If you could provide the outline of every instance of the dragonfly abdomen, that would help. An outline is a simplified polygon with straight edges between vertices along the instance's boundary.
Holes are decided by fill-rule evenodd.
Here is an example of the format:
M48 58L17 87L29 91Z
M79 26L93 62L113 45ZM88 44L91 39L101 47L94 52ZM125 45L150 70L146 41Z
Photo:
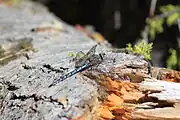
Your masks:
M79 72L83 71L83 70L88 68L90 65L88 64L84 64L84 65L78 68L77 68L74 70L61 77L61 78L54 81L49 87L53 86L66 79L69 77L70 77Z

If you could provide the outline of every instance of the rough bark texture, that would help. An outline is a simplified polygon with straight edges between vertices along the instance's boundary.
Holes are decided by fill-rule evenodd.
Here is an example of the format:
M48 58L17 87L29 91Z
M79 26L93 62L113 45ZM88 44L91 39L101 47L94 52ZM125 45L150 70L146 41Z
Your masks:
M0 54L2 65L0 68L0 111L1 109L0 118L2 120L26 120L30 119L37 120L58 120L56 119L69 120L74 119L79 120L83 117L86 120L98 119L95 115L94 111L99 105L108 95L108 87L104 85L106 81L98 81L98 77L102 75L109 76L114 79L133 82L139 84L140 91L144 94L148 94L147 101L145 95L143 100L138 102L141 105L137 105L136 110L132 113L134 119L174 119L180 119L178 112L180 111L177 103L180 101L180 85L176 83L154 80L149 74L149 69L148 62L144 60L141 56L131 54L111 52L104 45L98 46L97 52L105 52L104 60L101 64L67 79L54 87L48 88L48 85L55 79L67 72L66 70L60 69L60 67L67 68L69 70L74 68L74 64L68 61L72 58L68 57L68 52L88 51L93 45L97 44L93 40L57 18L46 10L42 5L26 2L20 4L19 7L14 7L8 8L0 4ZM55 21L55 27L45 27L49 30L39 29L35 29L42 23L41 27L48 26L47 24L50 24ZM149 96L155 98L155 100L149 98ZM168 114L163 114L160 112L167 112ZM154 105L153 102L158 104ZM144 103L148 103L145 106Z

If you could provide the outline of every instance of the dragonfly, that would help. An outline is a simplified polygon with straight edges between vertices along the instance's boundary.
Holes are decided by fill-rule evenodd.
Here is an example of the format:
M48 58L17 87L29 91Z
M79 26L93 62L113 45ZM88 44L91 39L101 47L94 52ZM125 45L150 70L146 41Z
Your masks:
M75 61L75 69L69 72L63 76L62 76L58 79L54 80L53 83L48 86L49 87L55 86L57 84L70 77L89 68L93 66L99 65L103 60L103 55L101 54L95 54L96 50L97 44L93 46L86 54L81 51L76 54L83 54L83 56L81 57L76 55L76 57L72 60Z

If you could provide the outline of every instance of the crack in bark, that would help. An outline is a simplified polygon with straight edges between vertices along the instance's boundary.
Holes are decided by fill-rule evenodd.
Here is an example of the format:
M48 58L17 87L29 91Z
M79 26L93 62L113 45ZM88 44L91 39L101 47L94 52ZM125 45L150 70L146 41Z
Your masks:
M35 69L35 67L25 64L23 64L22 67L27 70L31 69Z
M1 83L7 86L7 90L12 91L16 91L14 90L20 89L14 85L9 81L2 81Z
M170 107L174 107L175 103L170 101L163 100L159 100L158 98L146 95L145 96L141 98L136 102L138 103L142 103L140 104L149 102L156 103L158 104L156 105L151 105L153 106L149 105L152 107L155 108L161 108Z
M52 66L48 64L44 64L43 67L49 69L47 70L53 71L57 73L63 73L64 71L64 67L63 70L61 66L60 69L56 69L52 67ZM61 71L61 69L62 69L62 70Z
M58 99L53 99L52 96L48 97L44 96L38 96L37 94L27 95L19 95L19 96L14 93L12 93L10 100L14 100L18 99L22 101L24 101L31 98L36 102L41 100L45 102L49 102L54 103L54 102L59 104L57 105L61 105L63 110L64 108L65 110L64 104L58 101Z

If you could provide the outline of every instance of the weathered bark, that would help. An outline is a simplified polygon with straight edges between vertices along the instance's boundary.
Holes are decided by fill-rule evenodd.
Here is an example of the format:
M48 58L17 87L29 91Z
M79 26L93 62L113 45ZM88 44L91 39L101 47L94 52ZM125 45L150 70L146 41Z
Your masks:
M173 111L178 112L178 104L173 104L179 102L180 96L179 92L180 85L177 83L166 82L155 80L150 76L148 62L139 56L123 53L117 53L110 51L103 45L99 46L97 51L105 53L104 59L101 64L74 76L69 78L55 86L48 88L54 79L58 78L66 72L66 70L60 69L60 67L74 69L74 64L68 61L72 58L68 57L68 52L86 51L96 43L94 41L65 23L58 19L41 6L33 3L26 2L20 4L20 7L14 8L7 8L0 4L0 41L1 45L0 50L0 54L2 65L0 69L0 84L1 88L0 95L0 111L1 109L0 118L2 120L7 120L18 119L22 120L33 119L42 119L46 120L67 119L84 119L86 120L99 119L95 112L97 107L106 99L109 94L109 86L105 78L100 82L101 76L106 76L110 77L114 80L121 80L134 83L140 86L139 90L143 99L137 100L135 105L136 109L132 114L134 119L176 119L180 119L180 115L174 113ZM167 111L172 113L164 117L159 111ZM38 27L44 29L34 29L43 23L47 23L45 25ZM47 25L55 21L55 25ZM144 105L148 101L152 103ZM157 101L152 100L152 96ZM148 97L144 94L150 94ZM154 109L157 107L161 107L162 108ZM46 26L46 30L42 27ZM150 78L150 82L146 80ZM132 102L136 100L128 100ZM156 105L152 104L154 101Z

